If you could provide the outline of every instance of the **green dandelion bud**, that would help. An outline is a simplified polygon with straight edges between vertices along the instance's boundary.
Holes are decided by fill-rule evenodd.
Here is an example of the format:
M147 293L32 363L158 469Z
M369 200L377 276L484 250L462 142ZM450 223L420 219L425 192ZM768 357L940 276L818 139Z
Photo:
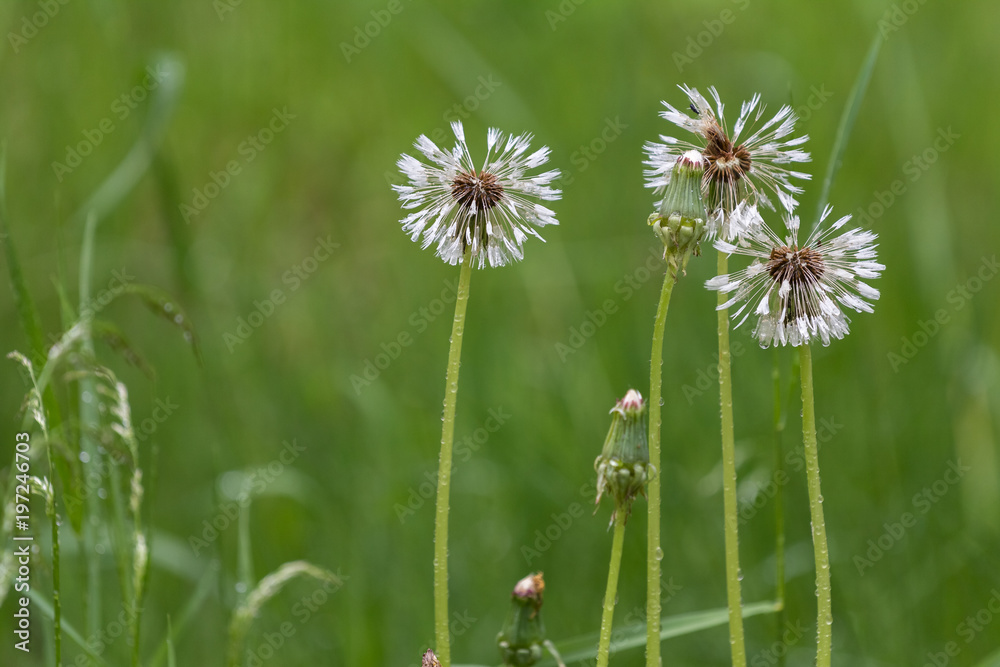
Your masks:
M542 572L530 574L519 581L513 589L510 608L502 630L498 633L497 641L504 664L508 666L527 666L535 664L542 656L545 643L545 628L539 613L542 603L542 595L545 587Z
M602 452L595 462L597 476L597 504L605 493L615 500L615 509L612 516L612 522L618 511L624 511L627 517L636 494L643 493L645 484L655 471L649 464L649 453L648 449L646 403L638 391L630 389L611 411L612 423L604 444Z
M702 191L704 172L704 159L698 151L690 150L677 159L664 193L659 212L650 216L649 222L665 245L665 255L673 270L684 269L691 254L700 255L700 242L705 236L707 214Z

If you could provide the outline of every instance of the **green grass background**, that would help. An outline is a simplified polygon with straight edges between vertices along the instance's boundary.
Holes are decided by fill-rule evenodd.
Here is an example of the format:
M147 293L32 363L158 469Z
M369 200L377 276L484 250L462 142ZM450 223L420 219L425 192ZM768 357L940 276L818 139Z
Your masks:
M93 290L102 290L116 268L170 291L188 309L201 338L205 365L200 368L175 330L122 299L101 314L119 323L158 372L154 383L103 350L99 351L129 385L136 422L151 417L158 397L179 406L143 445L156 477L151 504L154 562L144 621L144 653L150 655L207 568L221 564L219 582L177 645L179 665L221 664L236 575L236 527L195 557L186 541L217 513L226 472L268 465L291 439L307 448L255 501L250 521L256 577L299 557L344 574L348 582L302 624L292 609L317 586L297 582L268 605L249 638L255 648L286 619L296 628L268 664L413 665L432 639L432 497L401 522L396 508L436 470L450 310L423 317L458 274L400 232L393 163L418 134L447 128L448 111L476 92L481 77L501 83L465 120L473 154L482 156L487 126L535 133L567 175L546 244L530 241L522 264L474 273L458 406L459 439L483 425L491 407L510 414L508 421L456 469L452 499L451 608L470 624L452 642L457 662L496 663L495 641L514 581L533 569L546 572L546 624L553 640L597 631L610 543L606 506L591 518L587 485L608 424L607 409L632 385L647 393L649 342L659 279L639 269L658 243L645 224L653 199L642 182L642 143L669 129L657 116L662 98L683 105L677 83L718 87L731 116L756 91L775 112L781 103L805 106L816 89L831 94L801 122L815 160L802 211L811 219L838 121L869 44L893 4L862 2L430 2L399 1L400 12L348 63L341 48L388 3L244 1L220 16L220 2L72 0L15 53L8 36L0 47L0 134L7 139L10 225L47 333L61 328L54 279L74 294L82 226L66 222L136 141L149 102L118 121L111 108L161 50L176 53L186 67L186 83L157 163L98 230ZM899 178L906 190L870 223L880 236L880 260L887 265L875 314L854 317L851 336L815 353L817 413L837 428L822 448L823 486L833 565L836 663L842 665L921 665L953 640L962 652L948 664L973 665L1000 647L1000 618L969 636L959 624L980 612L1000 585L998 283L987 279L969 300L955 294L997 251L998 124L993 120L1000 81L997 3L911 1L884 45L831 196L837 214L866 209ZM692 262L669 311L664 369L664 574L680 588L664 607L667 615L725 605L717 394L713 378L697 396L699 373L711 372L716 348L714 295L701 287L715 266L712 252ZM772 369L777 357L787 377L790 351L763 351L740 329L734 369L741 502L751 502L772 471ZM814 590L804 474L791 468L785 492L788 547L788 621L808 629L789 649L789 665L810 665ZM740 529L744 600L774 598L774 506L770 501ZM272 115L284 106L296 118L188 225L178 212ZM617 623L644 603L645 506L640 500L626 537ZM727 665L728 633L721 627L665 643L666 665ZM25 386L11 363L0 377L0 453L8 461ZM83 565L66 525L63 603L67 620L83 628ZM116 125L78 168L58 182L51 166L106 116ZM277 287L289 298L232 352L222 338ZM773 665L774 615L746 621L751 665ZM556 346L608 299L618 310L563 362ZM328 235L340 248L292 293L282 278ZM906 511L918 518L874 566L860 574L855 562ZM37 648L29 657L15 652L6 629L0 642L2 664L48 665L49 627L36 616ZM913 498L958 460L972 469L923 514ZM908 362L894 369L889 358L942 308L950 319ZM404 331L413 342L359 392L350 380ZM530 566L521 552L576 502L585 509ZM1 350L27 349L9 291L0 292ZM14 0L0 6L1 33L17 32L38 4ZM949 127L959 138L922 171L912 163ZM674 57L700 36L707 47L679 68ZM799 447L796 393L784 445ZM127 664L124 638L104 652L111 664ZM629 297L615 286L628 275L642 284ZM623 128L609 143L596 141L609 122ZM619 665L642 665L638 649L615 659ZM109 586L105 605L116 611L117 590ZM79 651L66 641L66 665ZM9 599L0 626L10 629Z

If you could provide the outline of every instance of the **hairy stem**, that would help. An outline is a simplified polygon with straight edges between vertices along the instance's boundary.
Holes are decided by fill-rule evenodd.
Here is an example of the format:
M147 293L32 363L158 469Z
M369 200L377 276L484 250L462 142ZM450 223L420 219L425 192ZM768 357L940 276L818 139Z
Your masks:
M609 660L613 615L616 602L618 581L622 556L625 525L627 514L624 508L617 508L615 514L613 539L606 592L603 605L602 619L597 658L597 667L607 667Z
M802 416L804 451L806 463L816 574L817 618L817 667L830 667L832 651L832 620L830 567L822 499L815 418L811 351L808 343L799 347L802 396Z
M785 544L783 494L783 487L786 479L783 465L782 436L785 422L782 395L780 352L777 346L773 352L773 367L772 371L774 407L773 413L774 459L774 477L777 490L774 498L775 508L775 533L776 537L775 558L776 597L779 607L776 618L777 640L780 644L785 616ZM786 664L784 652L778 659L778 667L782 667Z
M728 309L718 309L719 375L721 418L725 546L728 607L732 661L733 667L746 667L746 658L742 617L738 535L737 480L736 476L731 376ZM717 275L728 274L728 256L721 250L718 254ZM727 299L720 291L718 301L720 307Z
M448 606L448 525L453 441L461 352L471 274L471 258L467 252L461 265L448 361L436 504L434 558L434 592L436 651L442 667L451 667Z
M654 472L648 484L647 589L647 638L646 655L647 667L660 667L660 632L661 610L660 588L662 551L660 544L661 468L661 427L662 359L665 323L673 287L676 281L676 268L668 264L668 269L664 279L654 324L650 367L649 432L648 444L650 459Z

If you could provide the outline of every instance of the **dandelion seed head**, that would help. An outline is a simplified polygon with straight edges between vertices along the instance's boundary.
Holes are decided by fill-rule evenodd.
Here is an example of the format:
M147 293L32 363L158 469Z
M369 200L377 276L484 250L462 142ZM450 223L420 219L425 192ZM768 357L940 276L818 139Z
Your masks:
M562 192L549 186L559 177L558 169L531 175L527 172L548 162L550 151L546 146L528 154L532 135L507 135L493 127L487 133L487 153L481 167L474 166L461 121L451 124L457 142L451 151L444 151L423 134L414 143L428 163L403 153L396 165L409 180L407 184L393 186L404 209L412 211L401 220L402 228L425 248L436 244L436 254L450 264L458 264L467 254L475 267L500 266L523 258L523 243L531 236L542 239L534 228L558 224L555 213L539 202L558 200Z
M769 194L776 196L782 208L791 212L797 203L794 196L802 189L792 184L791 179L808 179L810 175L787 169L786 164L810 161L809 153L798 149L809 137L786 138L794 131L795 115L790 107L784 106L771 118L762 122L764 107L758 94L741 105L740 113L731 133L727 130L721 98L714 88L708 89L715 106L695 88L680 86L689 99L689 107L695 118L665 102L661 117L695 136L695 142L668 136L659 136L660 141L646 144L647 185L660 195L665 191L681 155L694 149L704 157L706 164L703 185L709 216L707 231L709 237L732 241L740 239L758 223L758 206L775 209Z

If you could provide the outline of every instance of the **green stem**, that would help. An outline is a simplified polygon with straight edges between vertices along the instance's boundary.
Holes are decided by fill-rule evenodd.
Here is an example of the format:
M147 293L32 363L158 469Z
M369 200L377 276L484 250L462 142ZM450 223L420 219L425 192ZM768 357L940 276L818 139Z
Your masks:
M648 484L647 589L647 636L646 655L647 667L660 667L660 649L661 601L660 597L661 563L663 554L660 544L661 471L661 427L662 361L665 323L673 287L676 281L676 268L669 264L664 279L654 324L650 368L649 435L648 445L651 465L654 472Z
M784 428L784 404L782 399L781 362L779 348L775 346L773 354L774 365L772 371L774 407L773 416L774 442L774 481L777 490L775 496L775 533L776 537L775 554L776 599L779 606L776 618L777 639L780 643L784 628L785 606L785 539L783 497L783 489L786 479L783 465L782 436ZM778 666L782 667L786 664L784 651L779 657Z
M448 525L453 441L461 352L471 273L471 257L467 252L461 265L448 361L436 504L434 558L434 585L436 652L442 667L451 667L448 605Z
M811 351L808 343L799 347L802 396L802 415L804 450L806 465L816 572L817 618L817 667L830 667L832 650L832 621L830 567L821 490L815 416Z
M102 626L101 601L102 588L100 555L96 552L96 545L99 538L97 527L100 522L101 508L96 490L92 489L86 499L86 510L83 522L83 545L86 552L87 570L87 628L89 636L97 636ZM100 452L92 434L98 431L100 418L97 406L98 397L93 376L87 373L79 379L79 409L81 450L87 455L83 467L84 479L104 479L100 473ZM94 240L98 218L92 211L86 218L79 272L79 298L82 318L84 306L90 302L90 282ZM94 346L87 321L88 330L82 341L82 348L88 360L94 356Z
M733 667L746 667L746 659L742 618L738 536L737 477L736 471L732 399L728 309L719 309L718 313L719 369L723 478L724 518L726 569L731 651ZM720 250L717 262L717 275L728 274L728 255ZM719 306L726 302L726 298L720 291L718 298Z
M51 506L46 505L50 521L52 548L53 613L54 656L56 665L61 667L62 647L62 617L60 593L61 585L61 561L58 529L59 525L57 510L58 506L56 494L56 471L53 463L52 450L52 444L46 422L42 422L41 426L45 443L49 481L51 485ZM35 394L41 395L35 384ZM44 400L41 407L44 412ZM32 379L34 383L34 373Z
M597 667L607 667L609 660L613 615L616 602L618 581L622 556L625 525L627 518L627 511L623 508L617 508L615 514L613 539L606 592L604 599L600 634L597 658Z

